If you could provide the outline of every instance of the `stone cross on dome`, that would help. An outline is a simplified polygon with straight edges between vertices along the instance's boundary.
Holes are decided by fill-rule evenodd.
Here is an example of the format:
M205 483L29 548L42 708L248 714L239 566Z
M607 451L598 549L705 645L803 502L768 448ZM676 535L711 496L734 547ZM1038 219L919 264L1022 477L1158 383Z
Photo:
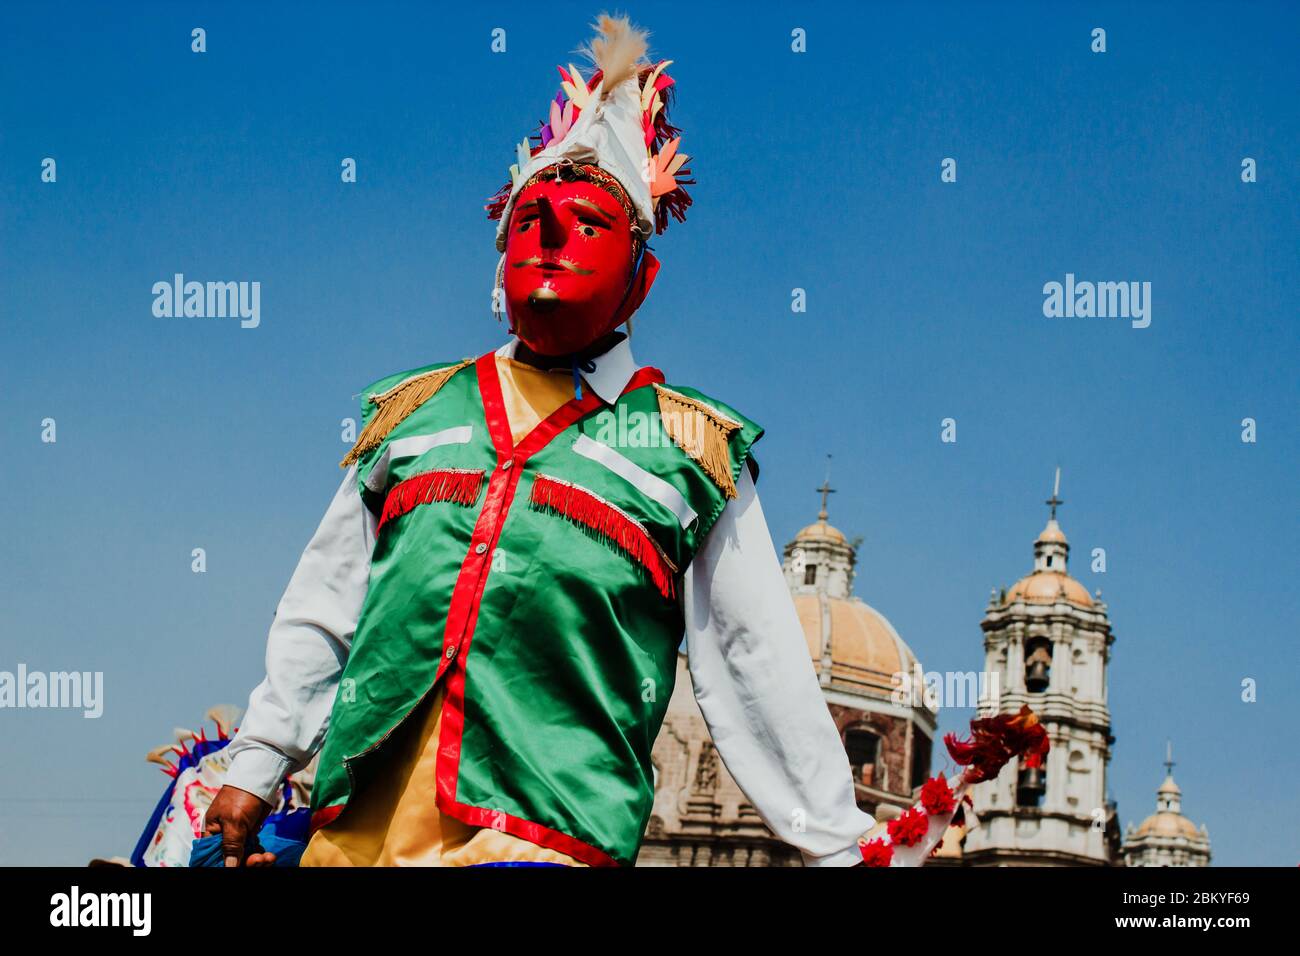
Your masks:
M1052 496L1044 502L1051 508L1048 522L1034 543L1035 572L1049 571L1064 575L1068 573L1068 542L1057 521L1056 514L1057 508L1065 501L1059 497L1061 470L1059 466L1056 468Z
M1059 465L1055 471L1055 479L1052 497L1043 502L1049 505L1051 509L1049 520L1055 521L1056 517L1056 510L1057 506L1065 503L1063 499L1059 499L1059 494L1061 471Z
M829 494L837 492L829 484L830 460L832 456L828 453L827 458L827 463L826 476L822 486L816 489L821 495L821 508L818 515L818 520L824 522L828 520L828 512L827 507Z

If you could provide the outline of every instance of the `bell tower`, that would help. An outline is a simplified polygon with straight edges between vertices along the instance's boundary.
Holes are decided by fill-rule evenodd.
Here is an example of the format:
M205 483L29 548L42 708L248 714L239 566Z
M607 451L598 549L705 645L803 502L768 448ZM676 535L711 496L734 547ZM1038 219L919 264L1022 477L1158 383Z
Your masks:
M981 623L990 696L980 701L981 714L1014 713L1025 703L1041 717L1052 746L1043 769L1029 769L1012 762L997 778L974 788L975 812L981 824L967 835L963 856L966 865L1108 865L1117 862L1120 834L1114 805L1107 798L1106 773L1113 739L1107 699L1107 670L1113 638L1106 605L1068 574L1069 543L1057 520L1061 473L1057 468L1048 521L1033 544L1033 570L1008 589L994 590Z

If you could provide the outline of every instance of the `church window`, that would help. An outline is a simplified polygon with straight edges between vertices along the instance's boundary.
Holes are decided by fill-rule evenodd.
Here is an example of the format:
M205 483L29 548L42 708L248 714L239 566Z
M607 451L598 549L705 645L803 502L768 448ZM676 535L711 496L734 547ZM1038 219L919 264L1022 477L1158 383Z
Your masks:
M855 780L866 785L874 784L875 769L879 748L879 737L870 731L860 728L852 728L845 735L845 745L851 769Z
M806 585L812 585L816 583L817 564L809 564L805 566L804 583Z
M912 765L910 786L914 789L924 784L929 775L931 756L931 740L922 733L917 732L913 739Z

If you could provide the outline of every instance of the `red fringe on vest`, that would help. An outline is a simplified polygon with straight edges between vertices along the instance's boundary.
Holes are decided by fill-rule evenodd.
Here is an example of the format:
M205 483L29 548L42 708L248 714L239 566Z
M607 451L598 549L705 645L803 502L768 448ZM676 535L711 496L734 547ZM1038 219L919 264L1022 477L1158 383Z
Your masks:
M409 512L418 506L436 501L449 501L466 506L474 505L480 495L484 474L484 470L452 469L439 469L412 476L393 487L386 497L378 525L381 529L386 522Z
M561 515L593 531L612 546L622 551L646 569L654 583L666 599L675 595L674 582L677 568L641 524L616 506L584 488L544 475L538 475L534 481L530 500L534 507Z

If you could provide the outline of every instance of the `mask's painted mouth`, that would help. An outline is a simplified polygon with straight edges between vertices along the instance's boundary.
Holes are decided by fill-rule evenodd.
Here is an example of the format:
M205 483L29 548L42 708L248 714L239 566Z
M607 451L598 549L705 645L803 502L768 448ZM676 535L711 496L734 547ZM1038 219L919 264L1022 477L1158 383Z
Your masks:
M512 263L512 268L518 268L532 266L536 267L543 271L550 272L566 271L576 275L592 275L595 270L584 269L566 259L544 260L539 257L531 257Z

